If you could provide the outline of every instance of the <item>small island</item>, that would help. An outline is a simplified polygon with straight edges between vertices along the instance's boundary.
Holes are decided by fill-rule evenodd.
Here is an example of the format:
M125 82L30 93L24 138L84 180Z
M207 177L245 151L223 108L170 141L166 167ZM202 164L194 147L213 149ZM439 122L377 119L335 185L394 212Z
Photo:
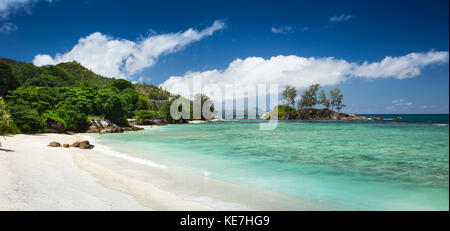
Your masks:
M348 119L361 120L372 119L376 120L378 119L383 120L379 117L374 117L368 118L365 116L360 116L353 114L342 113L341 110L346 106L343 102L343 95L338 87L329 91L329 97L327 97L326 92L321 87L319 83L313 84L307 89L303 93L298 100L297 90L293 86L287 85L282 93L282 99L285 104L277 106L269 112L262 116L263 119L271 119L277 111L277 119L282 120L343 120ZM322 106L322 108L314 108L317 106ZM297 110L295 107L297 101Z

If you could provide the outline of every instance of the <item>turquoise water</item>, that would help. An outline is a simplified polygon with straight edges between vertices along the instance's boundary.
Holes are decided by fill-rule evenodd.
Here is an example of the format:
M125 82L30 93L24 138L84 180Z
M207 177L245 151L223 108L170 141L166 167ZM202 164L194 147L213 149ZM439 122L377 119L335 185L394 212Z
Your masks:
M443 115L436 118L418 122L404 117L404 121L316 121L312 122L290 121L279 121L277 129L270 131L261 131L257 128L262 121L234 121L200 124L170 125L137 132L131 132L120 134L108 134L99 136L102 143L128 150L134 156L151 160L157 163L245 186L260 189L275 191L292 197L305 198L324 204L330 209L343 210L449 210L449 138L448 115Z

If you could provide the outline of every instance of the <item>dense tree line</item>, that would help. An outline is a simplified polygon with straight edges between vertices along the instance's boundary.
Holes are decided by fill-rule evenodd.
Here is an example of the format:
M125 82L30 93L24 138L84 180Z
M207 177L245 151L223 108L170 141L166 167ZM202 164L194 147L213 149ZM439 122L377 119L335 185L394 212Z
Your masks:
M321 106L324 108L333 110L335 109L339 112L346 106L343 103L343 95L340 89L336 88L332 89L329 93L329 97L327 97L326 92L321 88L320 84L313 84L304 91L298 101L297 108L300 109L309 109L313 108L317 106ZM295 103L297 99L297 90L292 86L287 85L282 93L282 99L285 103L285 106L295 107ZM281 108L287 108L285 107L278 107Z
M6 119L1 123L0 132L5 133L18 133L23 132L30 133L47 131L46 121L50 119L61 122L65 130L76 131L83 131L89 126L90 120L104 118L119 125L127 125L127 118L137 117L170 119L170 101L162 105L155 104L151 100L168 100L170 93L150 84L133 84L127 80L102 77L85 68L76 62L72 62L38 67L28 63L18 62L10 59L0 58L0 113Z

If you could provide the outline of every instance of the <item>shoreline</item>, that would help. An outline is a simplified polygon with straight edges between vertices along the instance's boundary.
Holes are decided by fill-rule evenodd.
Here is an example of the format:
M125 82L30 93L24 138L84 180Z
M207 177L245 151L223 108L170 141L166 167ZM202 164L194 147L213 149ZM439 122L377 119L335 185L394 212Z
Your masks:
M69 134L42 133L31 135L19 135L7 136L0 149L0 211L7 210L173 210L181 211L202 210L302 210L340 210L339 201L329 201L325 203L304 198L293 197L273 191L232 183L210 175L206 172L202 174L181 168L171 161L166 161L157 155L165 156L171 153L149 147L145 150L139 150L109 139L102 139L103 135L89 133ZM47 147L50 142L71 143L87 139L96 146L92 150L75 148ZM152 130L153 126L141 126L147 131ZM110 134L121 138L120 134Z
M114 171L142 181L149 182L164 191L170 192L181 198L197 203L215 210L230 210L234 211L247 210L329 210L330 208L311 200L303 198L294 198L290 196L266 189L254 188L226 181L210 176L206 170L200 173L178 168L175 164L166 165L159 162L152 162L158 160L151 157L147 158L142 157L140 153L131 152L126 148L121 148L116 145L110 144L101 139L99 139L93 135L94 143L107 148L106 152L114 152L98 156L89 155L92 159L103 163L107 162L109 167ZM121 156L115 156L118 152ZM151 163L147 163L150 159Z
M11 135L2 141L2 149L12 150L7 152L0 150L0 211L7 210L27 211L32 210L137 210L178 211L232 210L236 211L257 210L323 210L328 208L311 201L295 199L275 192L253 189L204 176L182 171L125 153L120 152L100 142L89 133L70 134L43 133L33 135ZM88 149L53 147L46 146L51 142L70 143L83 140L88 140L95 145L94 149Z
M170 193L158 189L152 185L114 172L98 163L89 160L88 155L104 155L96 150L84 150L76 148L47 147L48 142L55 141L66 143L82 140L81 135L67 135L47 133L45 134L8 136L2 143L2 150L0 150L0 210L177 210L181 211L192 210L209 210L209 208L179 198Z
M263 198L259 192L252 193L260 189L268 191L283 193L301 200L306 198L319 203L323 210L368 209L394 209L388 203L399 203L404 210L417 209L441 209L440 205L436 203L435 198L440 198L445 191L445 187L436 192L427 186L412 184L413 190L384 177L376 178L361 171L354 177L342 174L327 166L317 168L308 164L295 165L273 162L262 168L252 163L269 163L256 161L244 165L245 160L252 160L253 156L244 156L244 158L232 158L232 156L241 153L247 153L245 147L253 151L256 145L267 139L253 138L255 145L247 145L248 141L244 141L229 149L224 141L234 141L233 134L237 127L242 128L242 134L247 135L248 128L256 125L245 123L230 124L226 131L220 136L210 139L222 125L213 123L207 126L199 125L199 129L186 125L174 125L143 130L139 133L97 135L93 135L101 143L111 147L117 151L134 157L151 160L167 166L165 170L147 169L151 178L146 179L159 188L179 195L187 191L191 196L217 199L244 205L253 210L307 210L315 210L319 207L298 203L294 206L284 203L288 200L279 199L276 209L266 201L281 197L272 194ZM364 123L354 122L355 126L345 127L344 132L336 132L343 135L341 140L358 142L374 148L371 141L372 126L365 126L372 123ZM385 147L392 147L397 150L412 139L399 137L413 137L412 133L405 133L396 126L392 127L376 122L375 128L383 128L382 133L395 134L399 138L382 140ZM280 131L285 131L294 126L301 130L299 136L309 135L313 130L318 131L311 134L323 135L321 128L337 128L332 124L312 123L304 124L280 123ZM313 136L310 142L305 141L301 144L310 151L320 136ZM401 191L421 199L416 201L409 201L401 198ZM348 147L338 145L346 153L344 158L354 152L356 146ZM250 193L241 193L242 197L232 197L231 194L236 195L236 185L240 186L239 191L246 192L256 189ZM439 131L446 132L433 126L430 136L439 135ZM354 204L350 197L361 195L359 204ZM339 165L344 159L337 155L332 161ZM418 126L412 124L412 129L422 130L422 125ZM234 153L235 148L244 148L242 152ZM322 144L329 143L327 139L319 139ZM178 169L181 174L169 174ZM351 164L358 166L360 162L351 161ZM326 138L334 138L332 134L326 134ZM314 151L306 154L314 158ZM377 156L376 148L370 155ZM249 200L255 200L260 203L256 205ZM224 181L234 184L230 186L223 183ZM386 196L378 193L386 190ZM216 179L217 184L211 183L212 179ZM387 156L392 156L387 152L381 152ZM267 173L274 173L269 177L265 177ZM208 137L209 142L205 142L204 137ZM374 183L375 178L382 183ZM361 184L361 188L351 186ZM284 168L288 171L295 170L285 174ZM400 127L409 126L409 124L404 124ZM366 206L358 206L367 202ZM433 198L433 192L438 195ZM410 153L417 153L414 149ZM312 174L308 174L311 169Z

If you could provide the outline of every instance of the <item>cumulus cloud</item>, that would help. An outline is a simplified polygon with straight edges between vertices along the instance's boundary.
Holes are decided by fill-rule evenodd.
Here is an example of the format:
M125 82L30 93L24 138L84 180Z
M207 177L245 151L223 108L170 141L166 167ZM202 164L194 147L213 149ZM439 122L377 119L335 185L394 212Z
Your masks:
M182 76L172 76L160 86L172 92L181 92L181 89L176 89L181 85L192 86L194 78L201 77L202 85L213 84L223 87L227 84L231 84L235 86L237 90L245 90L249 87L253 87L258 84L278 84L280 88L289 84L299 89L303 89L315 83L319 83L324 86L329 86L339 84L354 78L385 78L390 77L400 79L408 78L416 76L420 73L421 68L434 63L448 63L449 56L449 52L441 52L432 51L424 53L411 53L407 55L399 57L387 57L379 62L364 62L361 64L331 57L324 57L320 58L310 57L301 57L293 55L287 56L280 55L266 59L259 57L251 57L244 59L237 59L231 62L225 70L219 70L215 69L201 72L189 72Z
M293 31L292 27L290 26L285 26L278 28L272 26L271 28L271 32L275 34L285 34L292 33Z
M349 14L342 14L340 15L336 15L332 17L329 18L329 22L331 23L335 23L344 22L349 20L353 18L354 18L354 16Z
M41 1L52 2L52 0L0 0L0 18L5 18L9 16L12 11L19 9L21 9L21 8L26 10L29 11L31 5L36 2Z
M18 29L18 28L15 24L9 23L4 23L0 28L0 33L9 33Z
M388 56L382 60L383 61L370 63L366 62L354 69L353 74L357 76L365 77L370 78L383 78L394 77L400 79L416 76L420 74L422 68L429 65L433 63L448 62L449 56L449 52L436 52L432 51L425 53L411 53L407 55L399 57L392 57Z
M158 57L179 51L189 44L200 40L205 37L210 36L217 31L225 28L225 22L217 19L212 25L200 31L190 28L184 31L176 33L160 34L151 34L147 37L136 41L116 38L97 32L91 34L86 37L80 39L76 45L71 50L66 53L58 54L53 57L46 54L39 54L34 57L33 64L40 66L50 64L55 64L75 60L95 72L102 75L110 77L126 77L138 73L144 69L154 65Z

